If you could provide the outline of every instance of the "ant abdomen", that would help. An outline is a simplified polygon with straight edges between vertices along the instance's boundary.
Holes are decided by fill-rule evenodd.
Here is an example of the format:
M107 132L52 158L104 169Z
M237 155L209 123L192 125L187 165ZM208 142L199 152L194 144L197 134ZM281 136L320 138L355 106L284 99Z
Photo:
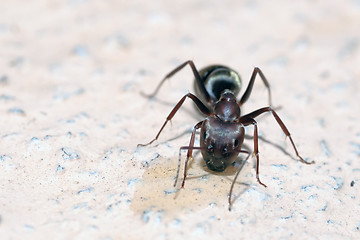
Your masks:
M204 84L206 90L210 97L212 105L218 101L220 97L224 90L229 89L236 97L240 91L242 84L240 76L237 72L225 66L219 65L211 65L200 70L199 74ZM204 102L207 102L207 100L200 88L197 81L194 81L194 86L196 95Z

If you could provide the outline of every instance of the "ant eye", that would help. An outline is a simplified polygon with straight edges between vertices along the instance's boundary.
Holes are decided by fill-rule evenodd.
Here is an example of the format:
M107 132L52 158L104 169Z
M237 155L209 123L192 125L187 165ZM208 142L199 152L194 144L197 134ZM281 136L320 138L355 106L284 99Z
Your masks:
M238 139L235 139L234 142L234 147L236 148L239 144L239 143Z

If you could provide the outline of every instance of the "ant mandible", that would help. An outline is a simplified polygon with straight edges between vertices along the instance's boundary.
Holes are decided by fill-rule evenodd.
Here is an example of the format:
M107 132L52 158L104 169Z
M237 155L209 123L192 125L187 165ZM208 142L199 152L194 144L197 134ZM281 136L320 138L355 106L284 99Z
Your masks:
M262 186L267 187L259 178L258 130L255 118L260 115L270 111L285 134L289 139L292 145L296 155L302 163L309 164L315 163L305 161L299 154L290 133L278 115L271 107L271 96L270 85L261 70L257 67L255 67L245 92L238 102L236 98L240 91L242 84L240 76L237 72L225 66L219 65L212 65L204 68L199 71L195 68L194 62L190 60L185 62L166 75L157 87L153 94L146 96L151 98L155 96L164 82L182 69L187 65L190 66L195 77L194 85L196 94L188 93L177 103L170 113L154 139L146 144L140 144L137 146L146 146L151 144L157 140L168 121L170 121L181 107L186 98L190 98L195 104L202 114L206 116L205 120L198 122L193 128L189 145L180 147L178 166L174 186L177 184L181 162L181 150L187 150L187 155L184 168L184 174L182 184L182 188L184 187L189 159L192 159L192 152L197 149L200 150L207 167L211 170L217 172L223 172L229 165L234 163L240 153L247 153L247 156L238 170L231 185L228 198L229 208L229 212L231 209L231 197L234 184L241 170L250 154L249 152L241 149L245 135L245 126L254 125L254 154L256 157L256 179ZM251 93L257 74L260 76L268 91L268 95L269 107L264 107L242 116L240 108L248 99ZM200 128L200 147L195 147L194 144L196 131Z

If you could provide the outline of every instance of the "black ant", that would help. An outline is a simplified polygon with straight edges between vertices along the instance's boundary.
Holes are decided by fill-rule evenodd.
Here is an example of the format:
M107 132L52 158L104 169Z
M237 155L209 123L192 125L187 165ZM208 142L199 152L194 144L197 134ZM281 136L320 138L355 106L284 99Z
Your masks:
M192 159L192 150L199 149L208 168L213 171L220 172L224 171L229 165L234 163L240 153L247 153L248 155L238 170L231 185L228 198L229 208L229 212L231 209L231 197L234 184L244 164L249 157L250 153L241 149L245 135L245 127L249 125L254 125L254 154L256 157L256 178L259 184L265 187L267 186L260 181L259 174L258 128L255 118L261 114L271 112L277 122L283 131L290 140L296 154L302 163L309 164L315 163L305 161L299 154L296 148L290 133L280 118L271 106L271 96L270 85L261 70L257 67L254 68L250 81L245 92L238 102L236 98L240 91L242 84L240 76L237 72L225 66L219 65L212 65L198 71L194 65L193 61L189 60L180 65L164 77L154 92L147 97L154 97L157 93L164 82L182 69L187 65L190 66L195 77L194 83L196 95L189 93L182 97L170 113L155 138L146 144L139 144L139 146L146 146L157 140L168 121L170 121L183 104L186 98L190 98L196 105L202 114L206 116L205 120L198 122L193 128L190 140L189 146L181 146L179 153L179 159L177 172L174 185L174 188L177 183L181 161L181 150L187 150L187 157L185 162L184 173L182 184L182 188L184 187L189 159ZM260 76L268 91L269 103L269 107L264 107L242 116L240 108L248 99L251 93L257 74ZM194 143L196 131L200 128L200 147L195 147Z

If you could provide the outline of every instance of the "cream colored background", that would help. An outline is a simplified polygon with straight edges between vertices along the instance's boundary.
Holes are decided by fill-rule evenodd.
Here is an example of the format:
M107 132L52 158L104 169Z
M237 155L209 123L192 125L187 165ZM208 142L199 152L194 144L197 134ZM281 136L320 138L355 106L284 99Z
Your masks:
M359 125L360 47L360 2L356 0L336 1L127 1L55 0L17 1L2 0L0 13L0 239L175 239L180 238L237 239L357 239L360 235L360 129ZM184 61L191 58L199 68L216 63L226 64L237 70L247 84L254 66L259 66L271 83L274 105L282 107L278 112L289 129L302 156L317 163L309 166L298 162L289 143L271 115L257 118L260 134L271 143L260 141L261 179L269 188L261 187L255 180L254 159L244 166L234 190L236 196L231 213L227 209L227 195L233 176L234 168L222 174L213 174L205 169L200 154L195 155L184 189L177 192L172 186L176 170L179 147L188 144L190 129L201 117L188 101L165 130L155 145L137 149L137 143L144 143L153 138L176 102L187 92L192 90L192 73L187 67L163 87L156 100L151 101L141 96L140 91L151 92L165 74ZM241 109L245 113L267 104L266 90L258 79L250 101ZM244 145L252 149L252 142L250 138Z

